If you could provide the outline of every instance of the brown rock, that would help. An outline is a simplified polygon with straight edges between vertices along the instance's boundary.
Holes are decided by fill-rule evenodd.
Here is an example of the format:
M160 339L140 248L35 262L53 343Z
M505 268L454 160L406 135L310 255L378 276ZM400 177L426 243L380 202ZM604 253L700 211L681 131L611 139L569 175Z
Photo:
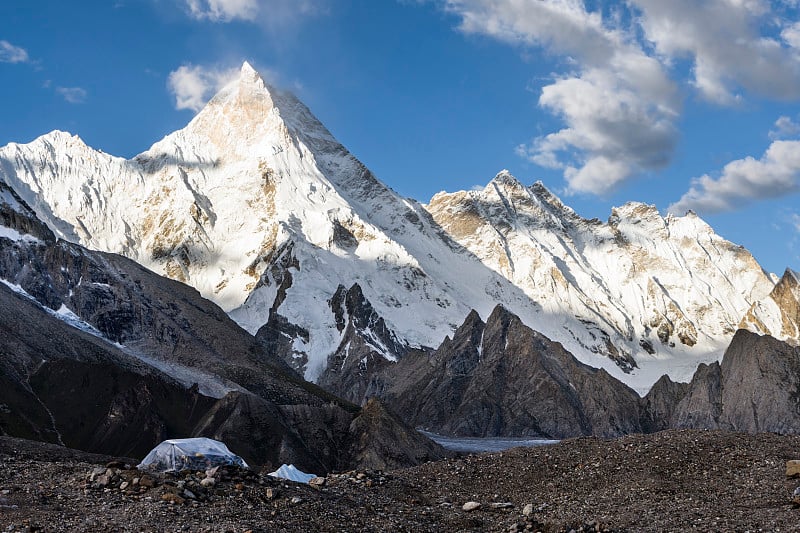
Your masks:
M786 464L786 476L791 478L796 477L800 477L800 460L789 460Z
M319 487L323 487L326 483L326 478L317 476L309 480L308 484L312 486Z
M152 477L147 475L143 475L139 480L139 485L143 487L150 488L155 487L157 483L156 484L156 480Z
M720 363L700 364L684 395L675 406L671 414L661 413L671 417L671 427L705 429L725 429L757 433L761 432L794 433L800 425L800 414L794 408L793 392L800 386L800 348L791 345L769 336L763 336L740 329L735 334Z
M164 493L161 497L162 500L172 504L182 504L186 501L184 498L174 493L168 492L169 493Z
M609 374L582 364L558 342L554 342L526 325L516 315L498 305L484 323L477 311L471 312L452 338L445 339L436 351L429 355L410 354L383 372L382 378L391 384L380 399L403 416L412 427L423 426L437 433L468 436L527 435L534 434L557 438L591 434L607 437L642 431L639 395Z

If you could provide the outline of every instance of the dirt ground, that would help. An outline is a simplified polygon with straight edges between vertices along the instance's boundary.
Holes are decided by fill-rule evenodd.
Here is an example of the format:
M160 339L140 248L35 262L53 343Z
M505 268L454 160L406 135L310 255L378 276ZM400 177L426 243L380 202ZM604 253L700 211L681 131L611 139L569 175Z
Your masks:
M787 459L800 459L800 436L754 435L713 431L669 431L651 435L636 435L610 440L583 437L540 448L520 448L501 453L467 456L389 472L352 472L329 475L319 487L272 479L262 473L232 469L158 476L141 473L109 458L21 440L0 438L0 531L197 531L230 532L317 531L687 531L800 531L800 508L791 501L800 480L785 477ZM464 511L467 501L481 504L476 510Z

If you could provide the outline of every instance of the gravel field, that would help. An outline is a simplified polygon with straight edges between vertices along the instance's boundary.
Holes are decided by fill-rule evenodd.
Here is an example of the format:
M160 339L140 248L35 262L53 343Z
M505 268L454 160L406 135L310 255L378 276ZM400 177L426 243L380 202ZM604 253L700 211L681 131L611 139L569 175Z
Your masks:
M786 478L786 460L800 459L800 436L756 435L713 431L670 431L649 435L634 435L612 440L592 438L571 439L549 446L515 449L500 453L467 456L389 472L352 472L332 474L311 486L276 480L258 472L224 468L214 472L189 472L178 475L150 475L125 467L134 461L89 454L29 441L0 437L0 531L206 531L221 532L270 531L687 531L800 531L800 508L791 501L800 480Z

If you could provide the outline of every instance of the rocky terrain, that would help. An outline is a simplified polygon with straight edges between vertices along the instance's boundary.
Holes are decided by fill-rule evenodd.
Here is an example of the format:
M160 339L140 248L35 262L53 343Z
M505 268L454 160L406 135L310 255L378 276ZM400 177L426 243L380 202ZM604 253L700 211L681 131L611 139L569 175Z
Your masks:
M191 287L155 274L125 257L97 252L55 237L15 192L0 183L0 226L6 230L0 241L0 435L30 438L108 454L143 454L166 437L211 436L235 444L249 463L279 465L284 462L321 472L352 467L408 466L443 455L440 448L374 403L361 409L302 379L272 352ZM399 445L386 447L389 440Z
M787 268L784 274L767 297L753 304L738 327L774 337L795 345L800 344L800 278L797 273Z
M539 448L520 448L501 453L465 456L392 471L354 471L331 474L309 486L270 478L262 472L227 469L171 475L151 475L128 468L132 461L88 454L50 445L2 437L0 443L0 528L5 531L388 531L775 531L794 531L800 519L800 508L793 503L793 493L800 481L786 477L786 461L800 457L800 437L769 434L743 434L718 431L675 430L649 435L631 435L617 439L579 438Z
M498 305L484 324L475 311L469 315L463 325L432 354L408 354L395 365L389 365L380 373L373 376L368 393L379 397L405 416L409 423L442 434L483 437L508 435L559 438L582 435L613 436L649 430L649 422L642 420L639 395L603 370L590 367L581 363L561 345L526 326L517 316Z
M371 375L365 394L378 397L402 415L409 424L442 434L476 437L520 436L558 439L583 435L613 437L629 433L650 432L673 428L720 429L755 432L800 433L800 348L771 337L738 330L720 363L701 364L689 383L674 382L664 375L644 398L603 370L585 366L559 344L526 326L517 316L498 305L485 323L473 312L455 334L432 353L410 352L397 363L363 367Z
M800 428L800 349L769 336L762 336L740 329L734 337L721 362L699 367L690 383L673 383L666 376L659 381L645 398L645 409L655 424L654 429L667 428L723 429L754 432L771 432L787 434L799 434Z

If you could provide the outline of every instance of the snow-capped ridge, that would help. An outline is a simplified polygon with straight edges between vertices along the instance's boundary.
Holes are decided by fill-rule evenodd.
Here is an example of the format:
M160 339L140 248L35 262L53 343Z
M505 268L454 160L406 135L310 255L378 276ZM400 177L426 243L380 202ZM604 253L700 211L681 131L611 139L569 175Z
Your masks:
M495 175L495 177L489 182L489 186L508 188L512 190L520 190L525 189L525 186L510 173L507 169L503 169Z
M800 278L794 270L787 268L784 273L768 296L752 304L738 326L763 335L769 335L793 345L800 345Z
M37 142L0 148L0 181L8 183L58 236L94 249L121 253L157 272L195 287L254 334L269 323L287 326L274 336L308 379L323 376L329 356L338 349L350 355L354 345L343 342L330 302L338 288L356 285L398 342L372 343L386 360L398 355L390 345L433 348L452 335L472 308L486 317L499 302L533 328L565 346L582 361L603 368L642 391L667 370L674 379L688 378L698 362L716 360L750 304L768 294L774 285L748 253L718 236L696 215L662 218L654 207L633 202L614 209L608 223L582 218L539 181L527 187L504 169L481 190L436 194L426 206L401 197L380 181L340 143L299 99L270 85L245 61L237 78L214 96L186 127L168 135L130 161L100 153L64 132L53 132ZM371 327L362 337L368 341L377 330Z
M618 207L612 207L610 217L617 221L621 219L640 219L644 218L649 219L661 219L660 213L655 205L631 201L633 202L628 202Z
M483 190L437 194L427 206L437 223L480 260L515 285L540 306L539 316L523 318L530 326L563 345L585 363L602 367L643 393L664 372L679 380L689 380L697 363L717 360L750 303L770 292L773 283L747 251L718 236L702 219L693 215L663 218L655 206L633 201L613 209L607 223L581 218L540 182L524 189L506 173L501 173ZM617 369L598 363L598 355L616 363ZM621 375L620 369L630 372L629 376Z

